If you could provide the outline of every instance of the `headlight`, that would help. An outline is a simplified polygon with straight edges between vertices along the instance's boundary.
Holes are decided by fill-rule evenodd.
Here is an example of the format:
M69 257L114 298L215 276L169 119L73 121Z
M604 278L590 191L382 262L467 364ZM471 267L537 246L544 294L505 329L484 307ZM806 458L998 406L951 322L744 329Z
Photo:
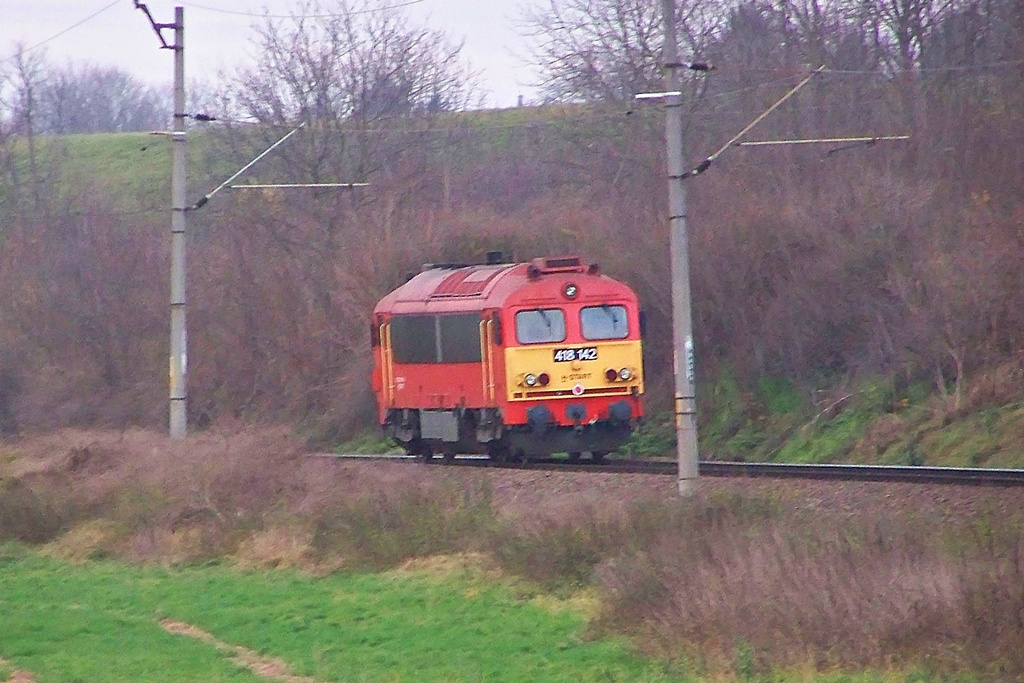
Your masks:
M621 380L626 381L630 380L632 377L632 372L627 368L623 368L619 371L618 376Z
M538 379L537 376L531 373L526 375L524 379L525 383L528 387L534 387L537 383Z

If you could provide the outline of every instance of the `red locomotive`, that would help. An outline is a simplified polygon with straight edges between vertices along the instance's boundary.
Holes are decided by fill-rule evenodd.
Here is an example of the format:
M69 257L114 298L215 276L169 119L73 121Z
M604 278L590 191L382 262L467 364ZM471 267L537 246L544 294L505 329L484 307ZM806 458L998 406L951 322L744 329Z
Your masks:
M640 315L637 298L629 287L601 274L597 265L586 265L577 257L539 258L527 263L502 263L499 256L490 253L487 264L469 265L451 264L431 265L379 301L373 313L372 333L375 361L373 380L382 428L410 453L429 458L435 454L486 453L496 460L563 452L576 460L584 450L597 460L624 443L642 412L643 383Z

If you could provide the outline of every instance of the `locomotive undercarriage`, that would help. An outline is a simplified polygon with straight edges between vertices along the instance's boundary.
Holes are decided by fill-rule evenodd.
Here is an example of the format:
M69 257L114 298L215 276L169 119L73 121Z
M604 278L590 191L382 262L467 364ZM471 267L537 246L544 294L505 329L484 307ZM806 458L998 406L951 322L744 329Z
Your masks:
M629 438L634 423L627 411L611 411L617 418L566 426L547 421L532 419L525 425L504 425L499 410L494 408L478 409L459 408L452 410L390 409L383 427L387 435L394 439L410 454L429 459L438 454L450 460L457 454L485 454L498 461L513 461L560 452L568 453L570 460L578 460L583 452L588 452L594 461L600 461L609 452L618 448Z

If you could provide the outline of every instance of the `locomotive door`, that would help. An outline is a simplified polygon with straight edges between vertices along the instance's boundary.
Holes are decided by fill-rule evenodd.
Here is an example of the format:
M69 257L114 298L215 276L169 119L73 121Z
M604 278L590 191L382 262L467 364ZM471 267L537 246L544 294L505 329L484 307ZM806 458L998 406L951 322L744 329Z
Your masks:
M379 327L379 331L380 347L379 345L381 375L382 393L386 401L386 405L391 406L395 406L395 393L393 359L391 337L391 327L389 323L382 323Z
M495 399L495 370L494 363L495 359L494 346L495 331L493 318L489 317L480 321L481 369L481 379L484 402L489 406L493 406Z

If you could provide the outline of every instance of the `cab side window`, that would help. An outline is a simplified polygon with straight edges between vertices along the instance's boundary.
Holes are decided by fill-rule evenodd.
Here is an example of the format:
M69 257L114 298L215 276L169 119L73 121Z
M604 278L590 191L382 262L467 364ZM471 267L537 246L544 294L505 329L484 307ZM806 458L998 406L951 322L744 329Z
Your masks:
M391 319L391 337L394 362L402 364L457 363L481 363L480 318L478 314L470 314L426 315L408 315L396 316Z
M417 315L407 316L395 316L390 320L392 349L395 363L412 364L435 363L437 354L435 328L435 316Z
M515 323L516 337L519 343L524 344L555 343L564 341L566 337L566 322L564 312L560 309L534 309L516 312Z
M581 329L582 335L586 340L598 340L623 339L627 337L629 332L626 309L620 305L603 305L582 308L580 314Z
M438 331L440 343L440 363L460 363L481 362L480 319L477 314L471 315L447 315L438 317Z

